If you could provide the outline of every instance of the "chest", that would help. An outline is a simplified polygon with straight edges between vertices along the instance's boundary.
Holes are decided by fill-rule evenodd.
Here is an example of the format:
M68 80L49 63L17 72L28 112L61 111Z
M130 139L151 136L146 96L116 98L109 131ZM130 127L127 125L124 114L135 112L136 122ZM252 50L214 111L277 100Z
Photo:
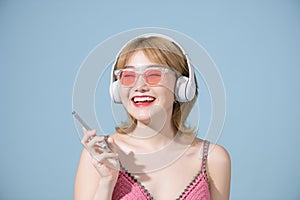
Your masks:
M137 173L129 174L134 178L135 178L138 183L142 188L144 187L146 192L150 193L153 198L158 200L163 199L177 199L190 185L194 183L195 179L198 178L201 170L201 163L202 165L201 159L197 158L182 158L178 160L174 163L168 166L166 166L156 171L149 173Z

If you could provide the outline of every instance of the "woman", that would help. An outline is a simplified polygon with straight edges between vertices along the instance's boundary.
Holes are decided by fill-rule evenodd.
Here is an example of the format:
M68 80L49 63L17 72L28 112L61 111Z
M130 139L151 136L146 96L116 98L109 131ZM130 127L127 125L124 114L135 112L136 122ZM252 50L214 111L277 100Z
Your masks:
M197 83L190 63L182 47L172 39L162 35L147 35L133 39L122 48L113 66L113 80L111 86L111 95L115 102L122 103L128 114L130 122L116 128L116 133L112 134L108 138L96 136L96 131L85 131L82 143L85 147L82 152L75 183L75 200L99 199L103 200L116 199L156 199L160 200L177 199L197 199L228 200L230 188L230 158L226 150L218 145L211 144L196 137L193 129L186 126L185 121L197 98ZM112 151L107 151L100 145L105 140Z

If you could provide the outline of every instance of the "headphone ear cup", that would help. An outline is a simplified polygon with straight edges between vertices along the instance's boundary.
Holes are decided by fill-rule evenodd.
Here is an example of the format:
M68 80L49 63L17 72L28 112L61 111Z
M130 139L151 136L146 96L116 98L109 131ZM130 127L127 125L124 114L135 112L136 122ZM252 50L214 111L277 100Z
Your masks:
M178 77L176 83L175 92L176 100L179 102L184 102L188 101L187 97L186 96L186 88L189 80L188 77L183 76L179 76L181 77Z
M111 84L110 90L110 94L112 99L115 103L121 103L121 98L119 94L119 80L115 81Z
M191 101L195 96L196 92L196 85L194 81L193 80L189 80L189 81L186 87L186 96L185 94L187 101Z

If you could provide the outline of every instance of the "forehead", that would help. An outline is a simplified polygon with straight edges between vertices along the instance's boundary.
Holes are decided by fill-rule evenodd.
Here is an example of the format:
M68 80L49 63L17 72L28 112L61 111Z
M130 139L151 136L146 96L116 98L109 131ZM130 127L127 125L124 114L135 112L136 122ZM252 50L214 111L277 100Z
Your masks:
M140 49L135 49L131 51L128 51L122 52L120 56L119 57L117 65L117 69L123 68L126 65L135 65L142 64L140 65L147 64L153 64L168 65L168 63L166 58L167 57L161 54L163 53L159 51L161 50L150 48L138 48Z
M135 52L129 56L125 64L127 65L134 66L144 65L151 64L155 64L156 62L152 61L154 60L149 59L147 55L142 51L137 51Z

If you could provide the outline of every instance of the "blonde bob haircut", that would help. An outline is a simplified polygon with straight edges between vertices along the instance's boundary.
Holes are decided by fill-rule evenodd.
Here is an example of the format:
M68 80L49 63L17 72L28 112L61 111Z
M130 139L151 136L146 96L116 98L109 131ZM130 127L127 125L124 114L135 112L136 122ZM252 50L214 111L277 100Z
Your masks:
M142 51L147 57L151 61L162 65L167 66L172 69L179 74L188 77L189 73L187 61L186 57L179 46L173 42L165 38L157 36L151 36L149 37L140 37L133 40L126 45L120 52L115 65L113 69L122 69L126 65L130 58L134 53L138 51ZM198 95L198 87L197 83L196 76L194 75L196 87L196 92L194 97L191 101L180 103L175 100L173 105L172 122L175 129L177 131L185 133L193 133L195 130L195 128L188 128L185 123L188 116L191 110L194 105ZM127 112L129 118L129 122L125 123L120 126L116 127L116 132L125 134L129 133L135 129L137 122L137 120ZM174 99L176 99L175 94L174 95ZM116 80L116 77L113 78Z

